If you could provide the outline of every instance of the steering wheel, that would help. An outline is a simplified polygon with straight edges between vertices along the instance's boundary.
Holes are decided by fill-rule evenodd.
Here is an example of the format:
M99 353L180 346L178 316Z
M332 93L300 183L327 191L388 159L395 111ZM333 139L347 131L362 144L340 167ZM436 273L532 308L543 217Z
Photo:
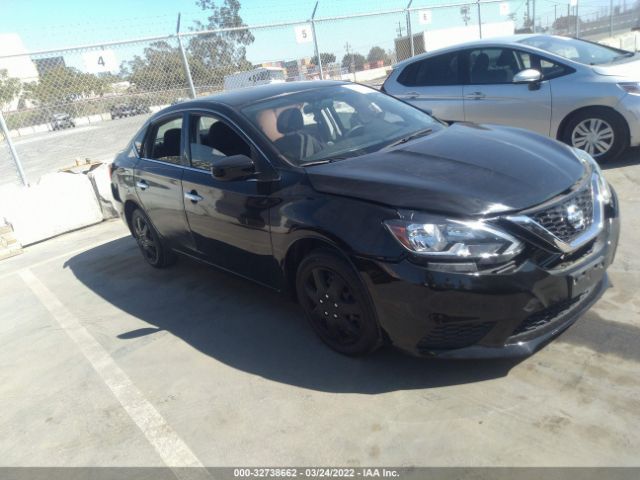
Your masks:
M345 135L346 138L350 138L363 134L365 126L361 124L359 124L350 129Z

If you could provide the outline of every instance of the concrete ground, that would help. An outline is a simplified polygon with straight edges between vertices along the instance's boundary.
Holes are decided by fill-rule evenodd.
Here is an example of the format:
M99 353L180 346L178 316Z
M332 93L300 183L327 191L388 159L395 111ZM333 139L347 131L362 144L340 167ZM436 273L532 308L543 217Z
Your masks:
M13 139L14 146L19 156L28 181L33 184L44 174L75 165L76 159L83 162L87 158L93 161L106 162L111 162L118 151L123 148L150 115L146 114L137 116L105 121L94 124L61 130L39 133L20 138ZM10 183L15 183L17 178L15 167L4 141L0 141L0 186Z
M559 338L524 361L455 362L414 359L387 348L363 360L345 358L325 348L306 325L299 308L284 297L226 273L183 259L168 271L148 268L121 222L108 222L28 247L23 255L0 262L0 466L240 466L334 465L351 466L640 466L640 296L640 257L636 252L640 228L640 168L637 151L605 172L622 198L623 228L618 256L610 271L613 286L595 307Z

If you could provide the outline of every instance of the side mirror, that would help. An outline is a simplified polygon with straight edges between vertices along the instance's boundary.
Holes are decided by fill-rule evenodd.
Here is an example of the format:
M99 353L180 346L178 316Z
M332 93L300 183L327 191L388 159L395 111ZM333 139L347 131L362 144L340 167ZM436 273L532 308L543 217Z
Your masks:
M249 177L255 172L255 165L252 159L242 154L223 157L215 157L211 169L212 176L217 180L228 181L237 180Z
M516 84L530 84L530 90L532 86L536 86L542 80L542 76L541 72L535 69L526 69L521 71L514 75L512 82Z

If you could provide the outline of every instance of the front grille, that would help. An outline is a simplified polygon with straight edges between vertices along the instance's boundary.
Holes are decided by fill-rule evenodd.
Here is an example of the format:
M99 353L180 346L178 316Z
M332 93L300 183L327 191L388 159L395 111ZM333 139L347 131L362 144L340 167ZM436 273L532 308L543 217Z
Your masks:
M424 337L420 341L416 347L421 351L428 350L449 349L460 348L475 344L487 334L495 324L495 322L483 322L485 323L466 324L454 323L437 325Z
M531 218L556 237L565 242L570 242L578 235L589 228L593 221L593 213L594 205L591 185L589 184L578 192L556 204L544 210L538 212L531 215ZM575 212L575 215L571 216L571 211ZM582 221L579 221L581 216Z
M513 336L533 331L545 326L554 320L569 312L586 294L586 293L579 296L559 302L547 308L529 315L513 332Z

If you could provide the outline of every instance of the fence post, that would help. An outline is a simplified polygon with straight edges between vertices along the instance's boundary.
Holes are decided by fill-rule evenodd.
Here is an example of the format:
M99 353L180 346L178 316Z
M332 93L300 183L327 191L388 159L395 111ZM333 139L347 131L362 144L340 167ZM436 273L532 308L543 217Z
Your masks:
M25 173L23 169L16 150L11 139L7 125L6 125L4 117L0 110L0 129L4 136L10 151L13 160L16 168L19 174L21 180L24 186L28 186L28 184Z
M610 0L610 3L609 8L610 6L609 15L610 19L609 20L609 29L610 37L613 37L613 0Z
M579 15L579 0L576 0L575 5L575 12L576 22L575 29L576 35L575 33L576 38L579 38L580 33L579 22L580 24Z
M177 26L176 33L179 49L180 51L184 69L190 92L191 99L196 98L196 93L192 78L188 61L182 42L181 38L180 29L180 22L181 14L178 14Z
M409 10L413 1L414 0L410 0L406 8L406 15L407 31L409 39L410 45L410 53L412 58L415 54L414 41L412 33L411 24L411 14L410 10Z
M478 19L479 35L480 39L482 39L482 28L481 11L481 7L480 0L477 0Z
M316 1L312 14L311 19L312 35L314 44L315 54L318 62L319 74L321 80L325 79L324 78L323 67L322 62L319 51L314 19L318 5L318 1Z

